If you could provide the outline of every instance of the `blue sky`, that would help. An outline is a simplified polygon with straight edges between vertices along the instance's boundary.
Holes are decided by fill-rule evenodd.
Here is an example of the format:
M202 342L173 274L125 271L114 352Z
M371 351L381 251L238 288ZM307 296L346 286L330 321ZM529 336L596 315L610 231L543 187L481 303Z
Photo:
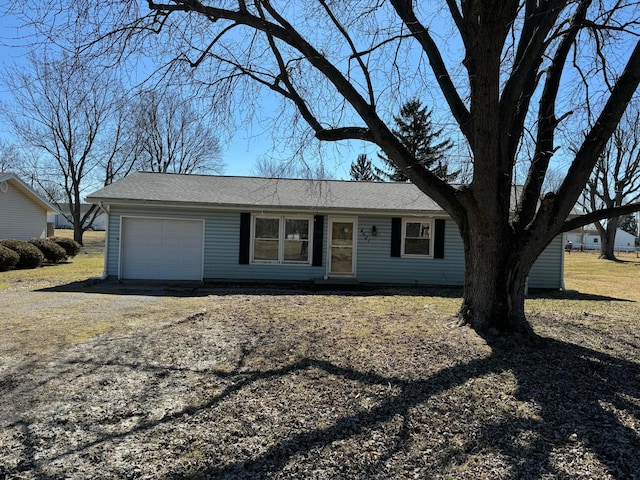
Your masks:
M274 146L273 135L256 121L239 127L227 142L222 143L221 147L223 159L226 165L224 175L250 175L258 158L264 157L280 159L288 159L292 154L290 149ZM0 11L0 31L0 75L6 75L6 69L25 60L29 51L25 28L18 28L20 24L19 20L9 14ZM313 159L306 156L305 161L313 161L321 158L333 173L335 178L348 178L350 162L356 158L358 154L368 152L370 157L375 157L375 149L361 142L356 144L344 145L328 145L319 152ZM10 142L14 141L6 125L1 125L0 130L0 139ZM11 92L7 91L5 87L0 86L0 101L11 103ZM262 105L268 112L272 98L267 96L261 100L266 105Z

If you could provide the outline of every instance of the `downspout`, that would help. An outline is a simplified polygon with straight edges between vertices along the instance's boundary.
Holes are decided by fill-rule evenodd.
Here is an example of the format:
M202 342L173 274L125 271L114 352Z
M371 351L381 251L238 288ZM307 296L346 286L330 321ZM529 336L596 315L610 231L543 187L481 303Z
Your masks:
M101 201L97 205L101 208L107 213L107 218L105 226L105 238L103 260L103 271L100 280L105 280L107 277L107 259L109 231L110 221L110 210L109 206L104 207Z

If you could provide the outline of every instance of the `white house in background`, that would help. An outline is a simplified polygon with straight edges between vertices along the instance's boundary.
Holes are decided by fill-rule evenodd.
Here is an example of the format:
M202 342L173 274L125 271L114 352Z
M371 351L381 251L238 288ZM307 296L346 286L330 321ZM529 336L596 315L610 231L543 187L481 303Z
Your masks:
M73 229L73 223L68 219L72 217L68 205L64 205L60 207L60 213L56 214L55 216L51 217L49 221L53 221L55 224L55 228L62 229ZM106 212L102 208L98 207L98 213L93 222L92 228L93 230L102 231L106 230L107 218ZM92 204L84 203L81 206L81 215L85 215L92 206Z
M13 173L0 173L0 238L9 238L21 240L26 240L36 237L45 237L47 233L47 214L58 214L57 209L39 195Z
M601 241L599 233L593 224L592 224L567 232L566 237L567 241L572 243L572 248L575 250L585 249L586 250L599 250L601 246ZM631 234L621 229L617 229L614 247L615 251L629 252L635 250L635 237Z

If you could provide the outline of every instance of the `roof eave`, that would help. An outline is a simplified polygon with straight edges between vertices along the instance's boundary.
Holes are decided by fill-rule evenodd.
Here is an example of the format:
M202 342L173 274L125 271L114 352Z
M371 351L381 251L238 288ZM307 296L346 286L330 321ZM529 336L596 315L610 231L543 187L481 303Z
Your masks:
M318 205L314 206L306 205L277 205L210 203L201 202L165 201L145 199L132 199L101 197L90 197L86 201L101 205L149 206L172 208L218 209L232 211L238 211L289 212L335 212L335 214L348 215L356 214L389 215L431 216L448 217L444 210L398 209L359 208L355 207L350 208Z

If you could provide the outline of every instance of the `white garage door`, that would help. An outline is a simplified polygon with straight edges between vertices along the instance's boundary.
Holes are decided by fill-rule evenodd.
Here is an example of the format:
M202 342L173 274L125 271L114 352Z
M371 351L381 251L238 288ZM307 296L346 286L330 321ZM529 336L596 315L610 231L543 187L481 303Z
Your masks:
M203 272L203 221L142 218L123 218L121 237L121 278L128 279L181 280L202 280Z

